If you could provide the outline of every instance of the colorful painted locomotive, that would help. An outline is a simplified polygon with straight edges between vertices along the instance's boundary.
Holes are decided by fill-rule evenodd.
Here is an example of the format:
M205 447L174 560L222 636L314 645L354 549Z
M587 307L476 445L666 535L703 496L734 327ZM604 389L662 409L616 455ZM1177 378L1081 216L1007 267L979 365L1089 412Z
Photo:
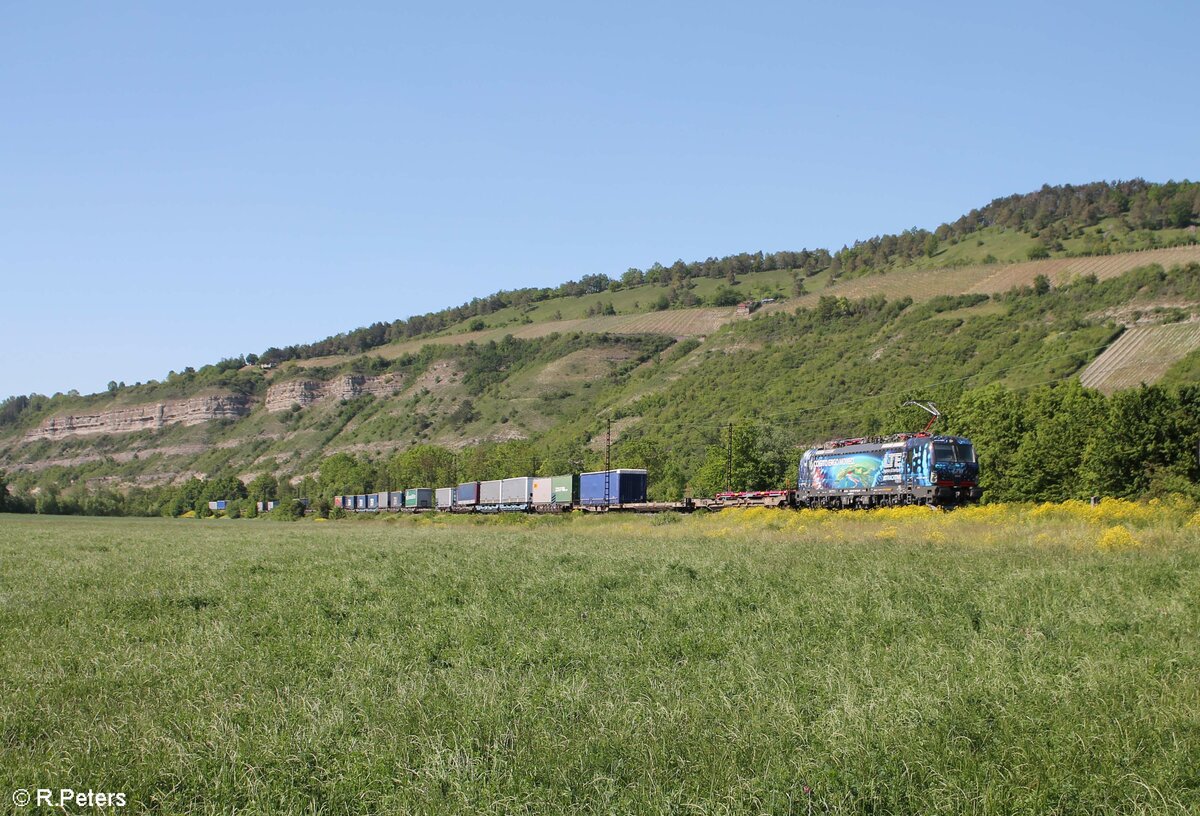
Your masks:
M796 500L799 505L833 507L866 507L909 504L954 505L978 500L983 495L977 483L979 467L972 443L966 438L919 433L885 437L838 440L806 451L800 460Z

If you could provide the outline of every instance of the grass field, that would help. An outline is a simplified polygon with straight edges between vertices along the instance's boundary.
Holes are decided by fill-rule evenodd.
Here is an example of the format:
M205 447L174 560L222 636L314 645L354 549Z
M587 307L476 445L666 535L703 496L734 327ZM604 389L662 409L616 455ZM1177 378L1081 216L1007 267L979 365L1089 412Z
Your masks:
M948 514L909 510L851 514L745 511L690 517L351 520L325 523L0 517L0 807L17 787L125 792L131 812L192 813L1180 813L1200 811L1200 534L1192 508L1114 504L1102 507L980 508Z

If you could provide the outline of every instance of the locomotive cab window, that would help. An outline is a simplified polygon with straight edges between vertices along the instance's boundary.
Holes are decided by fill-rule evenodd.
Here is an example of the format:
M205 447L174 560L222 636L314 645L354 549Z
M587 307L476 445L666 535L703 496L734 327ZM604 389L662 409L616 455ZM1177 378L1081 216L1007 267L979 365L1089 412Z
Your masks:
M976 460L972 444L955 442L939 442L934 444L934 459L938 462L961 462L972 463Z

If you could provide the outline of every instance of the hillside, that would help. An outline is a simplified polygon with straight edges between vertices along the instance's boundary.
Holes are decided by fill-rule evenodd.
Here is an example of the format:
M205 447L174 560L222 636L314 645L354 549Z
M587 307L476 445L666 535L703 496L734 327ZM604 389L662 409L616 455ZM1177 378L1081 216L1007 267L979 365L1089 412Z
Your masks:
M912 258L877 238L840 253L783 253L725 259L648 270L639 282L595 292L577 291L506 306L354 353L315 354L344 342L322 342L266 369L237 359L99 395L11 398L0 411L0 467L23 492L75 486L148 487L199 477L276 475L310 493L330 456L341 453L380 463L421 446L452 452L453 473L480 476L490 468L566 470L599 463L608 422L622 461L653 466L672 493L701 483L709 446L725 444L726 423L756 427L783 467L796 447L830 436L908 427L919 418L896 408L906 398L919 397L950 405L971 389L996 382L1018 390L1073 377L1106 393L1163 379L1176 384L1195 382L1200 338L1200 248L1187 226L1144 230L1109 214L1090 226L1067 226L1068 215L1028 230L994 222L966 232L938 228L946 236ZM738 316L732 305L684 307L682 303L775 298L750 317ZM865 246L877 246L875 262L850 262ZM1105 254L1077 256L1102 238ZM495 446L532 439L536 446Z

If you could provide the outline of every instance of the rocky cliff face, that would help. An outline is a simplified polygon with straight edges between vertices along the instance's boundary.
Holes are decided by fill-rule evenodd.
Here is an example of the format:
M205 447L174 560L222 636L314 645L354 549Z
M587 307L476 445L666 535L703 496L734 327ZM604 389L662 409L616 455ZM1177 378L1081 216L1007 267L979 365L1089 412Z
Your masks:
M220 394L105 410L89 414L58 416L49 418L38 427L25 434L24 441L53 440L74 436L125 433L159 428L173 424L194 425L217 419L235 419L248 415L251 409L250 400L245 396L234 394Z
M289 410L294 403L304 407L319 401L330 399L336 400L349 399L365 394L380 396L390 393L401 386L401 379L390 374L381 376L346 375L326 382L310 380L293 380L272 385L268 390L265 402L267 411L272 413Z
M55 440L77 436L126 433L155 429L174 424L193 425L219 419L235 419L247 416L253 407L252 401L246 396L234 394L219 394L97 411L93 413L53 416L23 436L23 441ZM385 395L400 387L402 379L390 374L381 376L346 375L329 381L299 380L280 383L270 387L264 404L269 412L288 411L294 403L304 406L326 399L338 400L354 398L363 394Z

